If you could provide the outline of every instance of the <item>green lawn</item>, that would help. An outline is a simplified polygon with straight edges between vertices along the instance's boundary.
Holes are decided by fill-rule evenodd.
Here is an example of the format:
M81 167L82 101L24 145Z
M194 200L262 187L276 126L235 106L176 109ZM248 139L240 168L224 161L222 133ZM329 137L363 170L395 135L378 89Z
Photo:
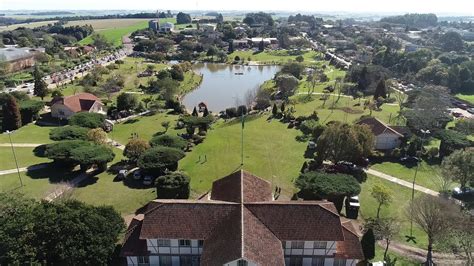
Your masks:
M234 52L228 56L229 62L233 62L235 56L239 56L239 57L247 62L251 59L250 61L266 64L280 64L285 63L291 60L295 60L297 56L289 55L287 51L281 50L283 51L272 51L256 52L252 50L242 51L243 50L234 51ZM309 51L302 54L305 63L316 63L315 57L318 53L313 51Z
M158 113L150 116L145 116L135 119L131 119L123 123L116 124L113 131L109 133L109 137L125 145L128 141L133 133L137 133L139 137L147 140L151 139L153 135L159 132L163 132L165 129L160 125L164 121L170 121L169 134L174 134L177 132L173 129L179 116L174 115L170 115L163 113Z
M19 147L14 147L14 149L18 164L19 167L25 167L41 163L50 161L46 158L37 157L33 153L33 148ZM16 168L14 157L12 151L10 147L0 147L0 170L7 170Z
M296 130L288 130L286 125L277 121L267 121L267 116L250 117L245 124L244 135L244 169L270 181L275 185L282 187L283 194L290 196L294 193L293 179L297 177L304 160L305 143L297 142L294 138L300 133ZM213 181L240 169L241 155L241 125L239 120L225 123L221 121L210 130L204 142L197 146L180 161L179 168L189 174L191 178L191 188L195 194L200 194L210 189Z
M55 127L43 126L39 126L31 123L15 131L11 134L11 138L13 143L30 143L39 144L50 143L49 134L50 130ZM8 134L0 134L0 143L10 143Z
M416 184L426 187L435 191L440 191L440 186L439 179L437 176L441 173L439 173L439 165L430 165L424 161L420 163L418 171L416 180ZM409 168L399 163L393 162L384 162L379 164L374 164L371 168L389 175L391 175L409 182L413 182L414 175L416 170L416 167Z
M370 191L374 184L380 183L389 188L393 194L393 202L387 207L382 207L380 214L381 217L390 217L395 218L400 221L400 231L396 239L399 242L415 246L426 249L427 245L427 238L423 231L415 225L413 228L413 234L416 238L418 244L409 243L405 242L405 235L409 234L410 228L410 223L405 214L405 211L410 202L412 193L410 189L388 181L379 178L371 175L369 175L367 181L362 184L362 190L359 196L360 198L361 208L359 218L362 220L375 217L378 205L374 198L370 195ZM416 192L415 197L419 196L421 192Z
M397 258L396 265L404 266L408 266L421 265L419 264L423 261L413 261L398 254L390 251L389 250L387 254L388 254L392 260L393 258ZM383 261L384 247L380 246L381 245L376 245L375 252L375 258L370 261L373 262Z
M474 104L474 94L456 94L455 96L460 99L468 102L472 104Z
M146 28L148 27L148 23L147 21L143 21L135 24L136 25L122 27L105 29L97 31L96 30L97 33L102 35L115 46L117 47L121 45L122 45L122 37L126 36L137 30ZM79 42L80 45L85 45L93 43L92 35L90 35Z

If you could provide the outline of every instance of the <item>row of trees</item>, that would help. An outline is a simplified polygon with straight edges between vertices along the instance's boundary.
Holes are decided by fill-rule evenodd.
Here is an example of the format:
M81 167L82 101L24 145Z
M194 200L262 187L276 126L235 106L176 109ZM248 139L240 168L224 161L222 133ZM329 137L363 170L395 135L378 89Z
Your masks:
M0 104L2 107L2 131L11 130L9 131L15 130L31 122L37 118L39 113L44 107L44 103L39 101L34 100L30 100L28 96L22 93L8 94L2 93L4 94L0 94Z

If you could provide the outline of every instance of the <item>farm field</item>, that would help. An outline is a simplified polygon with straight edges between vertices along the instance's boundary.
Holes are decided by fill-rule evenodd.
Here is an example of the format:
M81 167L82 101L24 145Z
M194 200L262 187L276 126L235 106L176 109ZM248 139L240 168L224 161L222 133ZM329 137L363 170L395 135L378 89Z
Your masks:
M103 19L85 20L81 20L71 21L67 22L66 26L76 26L91 25L94 29L96 31L100 31L108 29L112 29L128 27L136 25L140 23L146 22L150 19L136 19L130 18L132 19Z
M14 30L21 27L30 28L34 28L44 26L49 24L53 24L59 21L55 20L51 20L49 21L43 21L37 22L25 23L15 24L7 26L0 26L0 32L4 31L13 30Z

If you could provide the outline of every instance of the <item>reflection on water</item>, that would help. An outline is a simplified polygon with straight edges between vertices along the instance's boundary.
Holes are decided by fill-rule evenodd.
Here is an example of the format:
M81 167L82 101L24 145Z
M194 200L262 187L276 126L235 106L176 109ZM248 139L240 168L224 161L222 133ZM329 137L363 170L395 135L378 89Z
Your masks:
M201 102L205 102L210 110L214 112L218 112L224 110L229 107L234 107L238 103L244 103L244 97L247 91L257 87L267 80L272 79L280 67L278 66L253 66L231 65L208 63L200 63L193 66L195 71L203 74L203 81L199 88L188 94L184 98L184 103L188 111Z

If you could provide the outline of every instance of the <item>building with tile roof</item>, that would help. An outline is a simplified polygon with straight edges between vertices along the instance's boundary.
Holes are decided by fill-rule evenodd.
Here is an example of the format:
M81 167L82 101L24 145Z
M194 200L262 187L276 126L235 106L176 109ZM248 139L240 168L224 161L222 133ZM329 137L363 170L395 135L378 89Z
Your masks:
M95 95L88 93L80 93L75 95L64 97L56 97L50 102L51 108L51 116L57 118L63 119L67 119L76 113L81 112L87 112L104 113L103 107L103 103Z
M367 125L371 130L375 137L375 149L380 150L389 150L400 147L401 140L404 136L403 132L399 132L401 127L395 128L388 125L378 119L374 117L369 117L361 120L356 123L362 125Z
M349 220L342 220L333 204L326 201L273 201L271 183L244 171L240 170L214 182L210 194L200 200L154 200L148 204L144 213L135 217L128 228L120 256L126 257L128 265L156 265L165 266L192 265L227 266L260 265L264 266L293 265L354 265L364 258L357 233Z

